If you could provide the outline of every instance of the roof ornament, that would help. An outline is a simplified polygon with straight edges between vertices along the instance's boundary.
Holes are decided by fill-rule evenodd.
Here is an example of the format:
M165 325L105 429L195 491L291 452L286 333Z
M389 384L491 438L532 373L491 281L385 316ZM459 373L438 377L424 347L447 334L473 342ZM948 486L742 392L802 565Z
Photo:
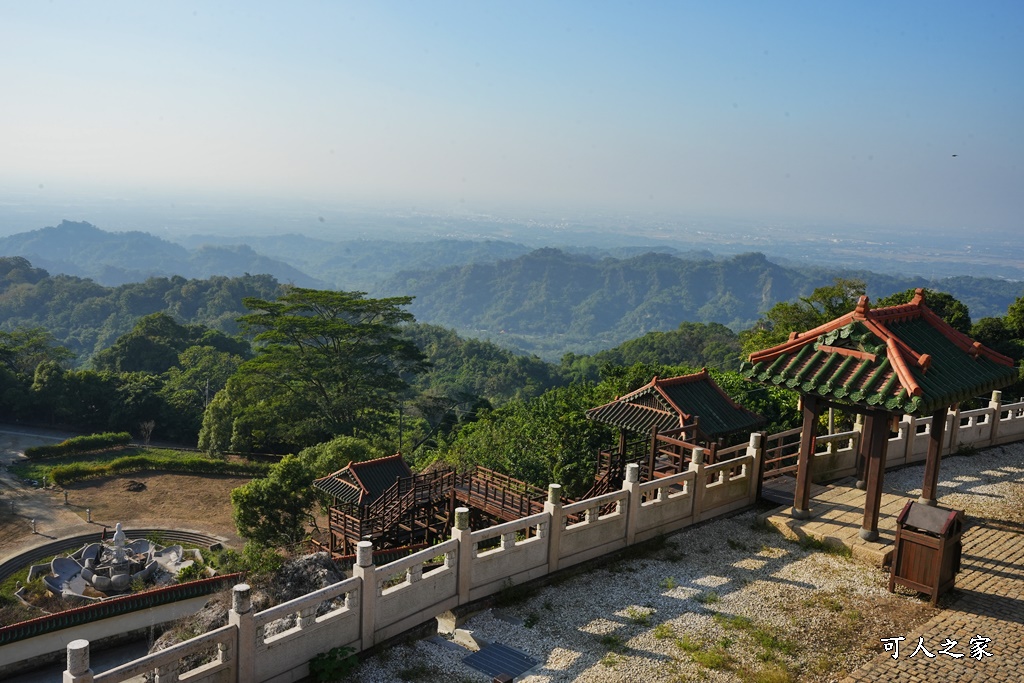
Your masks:
M857 305L855 310L857 315L862 316L866 316L870 309L869 298L865 295L861 295L858 299Z
M914 291L914 296L910 303L915 305L919 305L924 303L924 288L916 288Z

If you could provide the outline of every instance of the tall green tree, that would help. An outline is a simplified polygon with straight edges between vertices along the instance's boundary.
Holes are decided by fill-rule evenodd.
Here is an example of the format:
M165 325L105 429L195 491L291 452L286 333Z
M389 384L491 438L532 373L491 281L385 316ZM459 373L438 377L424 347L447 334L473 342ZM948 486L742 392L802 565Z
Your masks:
M235 525L241 536L262 546L276 547L290 545L300 541L305 537L307 523L310 519L310 510L314 500L311 470L299 457L288 455L271 467L266 477L255 479L231 492L231 500Z
M948 323L955 329L965 334L970 334L972 325L969 311L967 306L948 293L924 289L924 303L929 309ZM909 303L915 295L917 289L910 289L877 299L872 306L881 307L899 305Z
M742 354L745 357L754 352L784 342L790 333L807 331L853 310L860 296L864 295L866 288L865 282L857 279L836 278L832 285L816 288L809 297L800 297L796 302L781 302L770 308L755 327L741 334Z
M252 312L240 318L244 327L255 334L258 355L241 366L226 388L227 398L204 417L203 433L222 435L228 432L224 425L213 423L231 417L232 445L292 450L361 430L369 430L391 419L400 395L408 386L402 375L422 369L425 359L414 343L400 335L400 324L413 321L412 315L402 309L412 301L408 296L373 300L360 292L342 292L292 288L276 301L248 298L243 301ZM235 439L241 425L249 437Z

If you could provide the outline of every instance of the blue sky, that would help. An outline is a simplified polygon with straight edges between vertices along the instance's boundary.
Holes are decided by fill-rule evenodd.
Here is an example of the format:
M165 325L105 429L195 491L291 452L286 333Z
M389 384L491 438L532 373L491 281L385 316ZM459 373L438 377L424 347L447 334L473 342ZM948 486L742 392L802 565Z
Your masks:
M650 211L770 220L968 229L975 233L1020 231L1024 198L1024 2L616 2L198 3L32 2L0 0L0 189L10 192L176 193L344 202L409 202L447 206L560 207L570 211Z

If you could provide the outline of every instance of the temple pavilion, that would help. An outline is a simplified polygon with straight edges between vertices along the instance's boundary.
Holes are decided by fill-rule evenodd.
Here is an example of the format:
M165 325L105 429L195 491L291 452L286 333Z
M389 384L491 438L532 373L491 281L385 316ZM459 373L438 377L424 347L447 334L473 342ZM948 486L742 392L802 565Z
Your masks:
M619 428L619 448L616 454L604 453L599 457L597 479L599 483L610 475L609 483L598 488L613 488L621 483L621 476L628 461L641 464L641 478L645 480L683 471L688 463L688 455L694 445L706 448L707 463L714 462L718 448L737 440L746 442L750 433L765 424L764 418L733 401L718 385L704 367L700 372L664 379L655 376L648 384L607 404L590 409L586 414L589 419Z
M892 420L904 414L932 418L932 425L942 425L950 407L1013 383L1018 375L1012 360L957 331L927 307L921 288L908 304L872 309L866 296L861 297L854 311L813 329L792 336L785 343L753 353L740 371L747 377L763 383L791 388L801 393L803 421L792 515L797 518L809 517L810 459L814 451L818 415L830 407L865 416L858 463L858 477L866 490L861 539L876 541L887 445ZM922 488L922 503L935 504L944 429L932 428Z

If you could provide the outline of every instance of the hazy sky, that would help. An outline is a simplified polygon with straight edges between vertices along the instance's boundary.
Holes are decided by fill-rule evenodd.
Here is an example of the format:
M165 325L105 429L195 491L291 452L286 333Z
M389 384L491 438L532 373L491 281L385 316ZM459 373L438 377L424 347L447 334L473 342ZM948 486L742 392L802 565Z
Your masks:
M524 207L546 205L956 228L977 232L1021 230L1024 204L1024 2L1003 2L451 2L269 3L39 2L0 0L0 188L9 192L200 193L362 202L382 200Z

